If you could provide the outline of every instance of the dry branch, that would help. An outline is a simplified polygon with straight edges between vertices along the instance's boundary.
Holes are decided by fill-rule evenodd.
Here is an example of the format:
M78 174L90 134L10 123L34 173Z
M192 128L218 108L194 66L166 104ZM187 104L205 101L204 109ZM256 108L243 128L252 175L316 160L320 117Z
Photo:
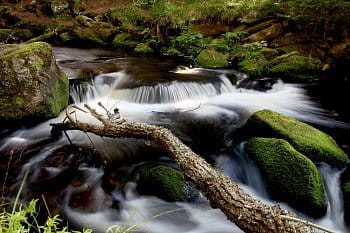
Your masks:
M278 205L267 205L258 200L256 200L242 190L238 185L222 174L213 169L204 159L192 151L189 147L184 144L166 128L159 126L149 125L144 123L130 122L123 120L119 122L113 122L109 119L99 114L87 105L85 106L91 114L103 124L101 125L94 125L81 122L73 119L67 111L68 122L59 124L54 124L54 131L79 130L85 132L90 132L100 136L109 137L114 137L135 138L149 140L153 141L162 145L169 155L178 165L188 179L195 184L198 189L208 198L212 207L221 209L228 219L234 223L244 231L254 233L258 232L295 233L307 233L315 231L302 221L293 221L281 216L286 216L295 217L295 214L289 212L283 209Z

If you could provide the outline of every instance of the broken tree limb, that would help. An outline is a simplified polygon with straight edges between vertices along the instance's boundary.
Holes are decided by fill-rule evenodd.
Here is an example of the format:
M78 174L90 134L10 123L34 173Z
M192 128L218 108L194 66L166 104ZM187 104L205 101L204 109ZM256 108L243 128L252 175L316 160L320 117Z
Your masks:
M246 193L235 183L227 177L215 170L201 157L195 153L187 146L183 143L169 130L161 126L149 125L144 123L130 122L123 120L119 122L113 122L104 116L99 114L93 109L87 105L85 105L93 117L100 121L102 125L87 124L75 119L66 111L68 120L67 123L53 124L53 131L79 130L85 132L90 132L100 136L109 137L135 138L149 140L153 141L162 145L169 155L178 165L185 175L208 199L212 207L219 208L227 217L231 221L244 231L251 233L262 232L307 233L315 231L302 221L292 221L284 216L296 217L296 215L283 209L278 205L268 205L256 200Z

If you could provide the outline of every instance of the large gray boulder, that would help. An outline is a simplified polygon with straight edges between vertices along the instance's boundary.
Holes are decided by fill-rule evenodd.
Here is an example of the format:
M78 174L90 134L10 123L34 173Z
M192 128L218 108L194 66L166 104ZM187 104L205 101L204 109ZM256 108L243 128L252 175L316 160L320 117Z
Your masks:
M69 94L69 86L68 79L64 72L57 66L52 48L49 44L42 42L35 42L35 43L16 45L0 45L0 118L2 123L7 120L17 120L30 119L41 120L51 118L57 116L63 108L67 107Z

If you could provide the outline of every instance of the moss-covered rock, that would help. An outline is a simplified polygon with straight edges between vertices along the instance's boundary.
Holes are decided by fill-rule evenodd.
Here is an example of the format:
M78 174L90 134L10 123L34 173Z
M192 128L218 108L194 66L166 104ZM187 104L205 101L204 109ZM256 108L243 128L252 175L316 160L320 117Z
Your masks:
M208 49L206 49L200 52L200 53L196 59L194 60L201 66L207 68L215 68L228 67L228 56L221 53L212 48Z
M113 41L112 40L112 45L116 47L127 48L133 48L137 46L138 44L138 42L132 39L132 35L128 33L121 33L117 35L116 35Z
M137 182L137 189L140 194L150 195L154 195L159 197L167 201L183 201L192 197L188 195L188 190L183 174L179 171L173 168L167 166L161 165L151 164L147 164L142 167Z
M246 145L246 149L250 156L255 162L261 171L266 180L269 189L273 197L279 200L284 201L301 211L315 217L320 217L326 213L326 206L324 190L322 180L315 165L306 157L297 151L286 141L282 139L268 138L251 138Z
M43 34L33 38L26 42L26 43L30 43L44 41L50 40L52 38L56 35L54 31L51 31L47 32Z
M63 108L67 106L69 93L68 79L64 72L57 66L51 46L49 44L41 42L18 45L0 45L0 103L0 119L5 120L17 120L29 118L32 119L45 119L57 116Z
M231 52L231 58L233 62L238 68L241 71L247 74L253 78L258 78L262 77L266 75L266 68L270 60L278 56L278 51L274 49L267 48L265 44L259 43L249 43L251 44L239 45L234 46Z
M151 48L150 47L148 44L149 43L141 43L137 44L137 45L134 51L137 53L143 54L147 54L154 53L154 50Z
M0 29L0 42L3 42L8 43L14 41L25 41L33 37L33 33L30 30L26 29Z
M275 58L270 61L267 68L267 75L275 77L279 77L286 81L295 82L311 83L319 81L319 74L320 60L310 57L303 56L296 52L292 52Z
M291 117L269 110L263 110L256 112L248 119L247 123L241 129L251 135L257 136L281 138L289 142L295 149L303 154L316 163L319 162L324 162L336 167L344 167L347 163L347 157L345 153L335 142L329 135L305 123L300 122Z
M264 29L249 36L244 39L245 42L253 42L266 41L270 41L276 38L283 33L283 28L281 24L277 23L278 24L274 24Z
M82 15L78 15L75 19L72 32L73 36L83 41L101 45L105 43L107 43L108 40L117 30L118 29L111 24L106 22L98 22L92 19Z
M341 189L343 194L344 208L344 220L349 227L350 225L350 167L348 166L341 176Z

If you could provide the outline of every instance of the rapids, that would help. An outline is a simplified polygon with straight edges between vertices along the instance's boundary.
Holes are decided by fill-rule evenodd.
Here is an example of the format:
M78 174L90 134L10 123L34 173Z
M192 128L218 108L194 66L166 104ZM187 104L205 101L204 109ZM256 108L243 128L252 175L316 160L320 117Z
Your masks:
M306 122L331 128L349 128L348 124L330 119L325 111L308 97L303 85L297 84L287 84L279 80L271 89L264 92L239 88L232 84L230 74L234 73L240 80L246 76L234 70L212 70L197 68L178 67L182 62L175 61L140 58L131 58L124 55L116 55L106 51L62 48L55 48L57 60L72 80L78 78L80 70L87 67L94 68L104 65L116 64L119 68L107 73L98 75L86 85L82 84L71 85L71 104L82 108L85 102L102 113L106 113L98 105L99 101L110 111L118 107L121 117L128 120L166 126L184 141L213 160L222 172L237 182L254 197L269 203L275 203L270 198L258 169L244 152L244 143L233 147L231 138L237 128L241 126L250 115L256 111L264 109L274 110ZM155 197L138 195L133 184L128 184L124 196L119 189L111 193L112 198L120 202L119 209L106 208L103 199L106 193L101 184L104 171L100 168L87 168L83 166L79 168L84 175L84 187L93 187L94 200L86 204L93 207L94 211L87 212L76 210L69 205L71 197L74 193L79 191L77 187L70 186L65 190L64 197L59 205L67 219L76 227L89 227L98 232L104 232L112 225L125 226L125 229L133 225L142 232L163 233L185 232L190 233L215 233L242 232L228 220L220 211L211 208L203 195L192 203L169 203ZM143 147L159 148L155 145L148 144L141 140L125 139L105 139L89 134L73 131L68 133L70 140L74 143L92 145L113 161L131 160L136 162ZM340 171L321 164L319 168L324 180L328 199L328 211L326 216L318 220L311 219L305 216L306 219L339 232L347 232L342 219L343 212L340 185ZM63 111L59 117L29 128L23 128L9 134L1 140L0 151L27 146L50 136L50 123L62 122L66 116ZM18 180L22 177L26 169L32 169L24 192L29 191L31 183L35 183L41 162L56 148L69 143L65 136L60 139L42 148L23 168ZM73 117L85 122L98 123L90 115L74 108L70 108ZM287 204L282 203L283 207L291 209ZM152 218L160 212L164 215ZM48 172L54 173L59 171L53 169ZM161 82L151 80L161 78Z

